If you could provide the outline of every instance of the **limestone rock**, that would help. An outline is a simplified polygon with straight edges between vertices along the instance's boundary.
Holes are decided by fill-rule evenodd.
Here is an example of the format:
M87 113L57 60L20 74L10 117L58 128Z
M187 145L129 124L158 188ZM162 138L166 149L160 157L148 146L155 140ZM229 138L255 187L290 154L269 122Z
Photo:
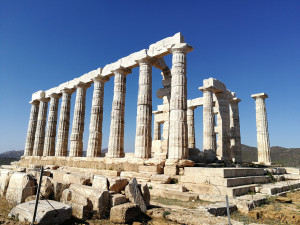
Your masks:
M11 176L7 190L6 197L6 198L10 203L17 204L23 203L27 197L34 195L36 192L36 185L35 180L32 175L29 174L16 172Z
M110 215L110 220L115 223L127 223L137 217L140 213L140 209L136 204L132 203L127 203L119 205L118 205L111 208Z
M13 173L13 171L6 169L1 169L0 172L0 197L5 197L6 195L7 190L10 178Z
M72 191L72 200L73 198L73 194L74 192L85 197L91 201L93 206L93 210L97 211L99 214L101 218L102 218L106 217L108 212L109 212L109 191L105 190L101 190L88 186L76 184L72 184L70 187L70 191Z
M125 194L129 201L134 203L138 205L143 213L147 211L147 206L145 201L142 195L141 190L140 190L137 182L135 178L133 178L126 187L125 190Z
M71 219L72 210L70 206L66 204L58 202L51 200L47 200L49 201L51 205L45 200L40 200L39 203L35 222L42 225L59 224L63 223L70 219ZM19 205L12 209L8 216L11 218L18 218L19 222L31 221L32 219L32 213L34 210L35 205L35 201L28 201L30 202L23 203ZM54 206L56 210L53 209Z
M118 205L123 204L127 202L126 196L121 194L110 194L110 206L113 207Z
M150 177L151 182L165 184L169 184L171 180L171 177L167 175L163 174L155 174Z
M54 186L52 182L52 178L45 176L43 176L42 179L41 191L41 195L47 199L52 197L54 192Z
M150 192L147 184L141 184L140 187L144 201L145 201L147 207L150 206Z
M127 184L127 179L119 177L115 178L116 177L112 177L108 178L109 185L109 189L110 191L114 191L119 193L123 190L124 190Z
M60 201L60 200L62 196L63 191L68 188L69 188L70 184L64 183L65 182L60 182L53 180L52 181L54 189L54 199L58 201Z
M218 202L218 203L213 204L206 207L207 211L211 214L217 216L223 216L227 215L227 210L226 203L222 202ZM237 209L236 205L234 205L230 204L229 207L230 213L236 211Z
M104 176L94 175L93 180L92 187L95 188L103 190L108 190L108 179L105 177Z

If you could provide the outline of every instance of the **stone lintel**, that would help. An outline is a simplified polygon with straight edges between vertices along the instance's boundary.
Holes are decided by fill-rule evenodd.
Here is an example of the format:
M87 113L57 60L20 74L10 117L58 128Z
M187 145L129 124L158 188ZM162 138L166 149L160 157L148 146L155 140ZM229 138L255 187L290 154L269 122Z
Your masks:
M32 101L30 102L36 101L34 100L39 100L41 98L45 97L45 92L41 90L38 91L32 94Z
M165 61L163 57L159 58L153 58L155 59L153 63L153 66L162 71L163 74L164 72L165 71L170 71L170 70Z
M268 98L268 95L265 93L257 93L259 94L254 94L250 96L255 99L258 98Z
M214 93L221 93L225 91L218 89L213 86L204 86L197 88L203 92L206 91L212 91Z

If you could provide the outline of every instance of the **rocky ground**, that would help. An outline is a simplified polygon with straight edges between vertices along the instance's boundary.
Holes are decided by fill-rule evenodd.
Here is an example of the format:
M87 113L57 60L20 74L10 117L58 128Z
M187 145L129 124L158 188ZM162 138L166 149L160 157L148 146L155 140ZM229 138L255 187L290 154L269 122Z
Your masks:
M213 217L206 214L200 208L210 203L205 201L184 202L177 200L172 200L159 197L153 197L151 201L151 208L143 215L135 219L131 224L137 225L146 224L156 225L160 224L165 225L174 224L227 224L227 217ZM231 216L234 224L268 224L275 225L287 224L292 225L300 224L300 190L296 191L293 191L283 196L272 197L269 199L270 203L254 209L247 214L245 214L238 212L234 212ZM8 214L13 207L14 206L10 204L4 199L0 199L0 224L30 224L28 223L22 223L7 218ZM97 225L106 224L111 225L116 224L106 220L93 218L85 221L71 220L67 224L92 224Z

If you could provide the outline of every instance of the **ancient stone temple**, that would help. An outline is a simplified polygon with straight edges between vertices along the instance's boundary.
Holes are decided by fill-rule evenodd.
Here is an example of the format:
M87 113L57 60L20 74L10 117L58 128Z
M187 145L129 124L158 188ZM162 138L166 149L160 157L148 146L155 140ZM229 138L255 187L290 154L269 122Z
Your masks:
M120 170L130 170L137 165L152 164L158 165L162 163L166 166L166 173L179 174L178 167L183 167L198 162L206 163L221 162L229 162L242 163L240 126L239 115L239 104L240 100L235 93L227 89L225 84L214 78L203 79L203 86L199 87L199 97L194 99L188 99L187 92L187 61L188 53L194 49L185 42L180 32L173 36L166 38L151 45L146 49L131 54L115 62L87 73L79 77L48 90L35 92L32 96L30 117L24 155L22 159L25 162L86 167L106 169L116 167ZM126 93L126 79L134 67L139 67L139 74L135 145L135 150L134 154L124 152L124 136ZM259 162L270 163L267 123L264 105L264 99L266 95L252 95L256 100L259 153ZM114 82L114 88L107 153L101 157L102 141L102 135L104 87L106 82ZM163 104L157 106L157 110L153 111L152 100L152 67L158 68L162 75L162 87L156 93L157 97L162 99ZM195 132L195 120L202 119L194 117L194 110L201 106L203 110L203 133L197 136ZM93 84L92 109L86 109L86 91ZM83 157L83 134L85 129L89 129L89 137L86 157ZM91 110L91 117L89 127L85 127L85 110ZM201 152L196 147L197 139L203 136L203 148ZM172 53L172 67L167 65L163 57ZM74 107L73 121L70 121L70 110ZM71 105L71 98L75 98L75 106Z

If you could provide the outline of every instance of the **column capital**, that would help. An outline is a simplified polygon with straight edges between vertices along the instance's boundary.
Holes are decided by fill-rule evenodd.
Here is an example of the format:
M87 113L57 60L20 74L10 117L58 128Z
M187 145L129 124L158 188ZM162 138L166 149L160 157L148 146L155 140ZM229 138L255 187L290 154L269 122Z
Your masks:
M61 97L63 95L60 93L52 93L48 96L51 98L56 98L57 99Z
M189 110L193 110L197 108L197 106L188 106L187 109Z
M77 88L81 88L86 89L90 87L92 85L90 83L86 83L80 82L74 86Z
M214 93L222 92L223 91L219 90L212 86L204 86L197 88L203 92L206 91L210 91Z
M156 60L156 59L149 56L147 56L143 58L138 60L134 60L140 65L145 64L147 65L151 65L152 66Z
M61 93L64 93L71 94L75 92L75 89L71 88L73 89L67 88L63 88L61 91Z
M106 76L98 76L91 79L95 82L96 81L104 83L110 80L110 78Z
M185 43L178 43L180 44L176 44L172 46L169 50L172 54L177 53L181 53L186 54L193 50L193 47Z
M254 94L250 96L255 99L260 98L264 98L262 99L268 98L268 95L265 93L257 93L259 94Z
M133 72L131 71L133 70L125 68L121 66L118 68L111 71L115 74L118 73L119 73L126 76L127 75Z
M41 102L49 102L50 100L50 98L48 97L43 97L38 100Z
M231 103L237 103L241 102L241 99L235 97L231 99L230 102Z
M35 105L39 105L39 101L37 100L33 100L29 102L30 104Z

